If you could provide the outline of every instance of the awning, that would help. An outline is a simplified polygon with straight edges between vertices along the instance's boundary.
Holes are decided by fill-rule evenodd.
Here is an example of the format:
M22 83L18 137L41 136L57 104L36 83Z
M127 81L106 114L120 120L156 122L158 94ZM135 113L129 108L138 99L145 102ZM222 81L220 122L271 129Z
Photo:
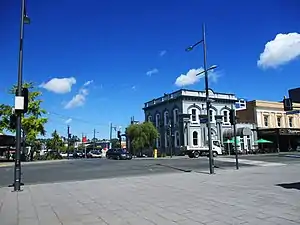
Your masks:
M241 128L237 128L236 131L236 136L250 136L251 134L251 129L247 127L243 127ZM234 134L233 129L224 129L223 133L223 137L226 138L230 138L234 137L233 132Z

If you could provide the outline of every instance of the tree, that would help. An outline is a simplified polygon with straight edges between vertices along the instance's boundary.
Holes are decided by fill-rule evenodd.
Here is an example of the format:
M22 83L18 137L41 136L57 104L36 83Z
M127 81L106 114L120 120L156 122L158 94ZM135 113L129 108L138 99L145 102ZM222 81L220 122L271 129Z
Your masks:
M152 148L154 145L155 141L159 136L159 134L157 130L154 125L150 122L145 122L141 124L134 124L130 125L127 129L127 134L130 140L134 153L136 153L136 151L139 151L141 155L144 148Z
M29 96L28 111L25 115L22 116L21 127L25 134L27 144L33 145L35 141L37 136L40 135L45 136L46 131L44 125L48 122L48 118L44 117L46 111L40 107L43 101L40 98L42 94L41 92L37 90L32 82L24 82L23 85L24 88L28 88L29 92ZM0 106L0 132L9 131L14 133L16 130L9 128L9 118L12 112L12 107L8 105L2 104ZM15 95L17 87L15 84L8 93Z
M112 141L111 142L112 148L120 148L121 147L120 144L119 139L115 138L110 140Z
M63 142L61 138L57 132L56 130L52 133L51 137L53 138L47 140L46 147L47 145L47 149L57 150L61 150L63 146Z

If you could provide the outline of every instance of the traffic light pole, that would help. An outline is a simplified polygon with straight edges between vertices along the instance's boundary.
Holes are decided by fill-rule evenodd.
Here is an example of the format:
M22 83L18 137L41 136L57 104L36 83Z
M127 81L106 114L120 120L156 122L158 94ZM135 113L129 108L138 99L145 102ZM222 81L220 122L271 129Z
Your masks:
M14 191L21 191L20 187L21 185L21 162L20 158L21 154L21 120L22 112L16 112L16 117L17 115L16 122L16 143L15 158L14 179ZM22 96L22 83L23 59L23 45L24 27L25 7L25 0L21 0L21 20L20 29L19 46L20 44L19 53L18 74L17 92L17 96Z
M93 150L95 150L96 139L95 141L96 138L95 135L96 135L96 131L94 128L93 135Z
M239 168L238 153L237 144L236 129L236 121L235 110L232 110L232 113L234 113L233 116L234 114L233 127L234 143L235 155L236 167L237 171Z
M210 174L214 174L214 164L213 159L212 144L211 125L211 119L210 108L211 102L209 98L209 85L208 80L207 61L206 42L205 26L204 23L202 27L203 39L203 45L204 59L205 83L206 101L207 120L208 135L208 139L209 155L209 164Z
M67 157L69 160L69 152L70 138L70 127L68 124L67 129L67 136L68 134L67 141Z

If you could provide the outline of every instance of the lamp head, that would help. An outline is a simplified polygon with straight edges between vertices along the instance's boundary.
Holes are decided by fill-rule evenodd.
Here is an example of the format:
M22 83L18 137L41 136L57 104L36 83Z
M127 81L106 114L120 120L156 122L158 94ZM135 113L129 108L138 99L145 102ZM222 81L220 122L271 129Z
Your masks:
M25 14L23 20L25 25L26 24L30 24L30 17L29 19L28 15Z
M193 50L193 46L190 46L186 48L186 49L184 50L188 52Z

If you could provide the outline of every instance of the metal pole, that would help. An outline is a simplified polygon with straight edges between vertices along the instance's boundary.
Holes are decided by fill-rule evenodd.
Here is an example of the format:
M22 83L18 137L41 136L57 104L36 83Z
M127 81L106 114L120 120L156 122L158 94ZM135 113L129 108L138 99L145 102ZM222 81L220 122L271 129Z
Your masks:
M110 143L112 139L112 132L113 126L111 122L110 125Z
M15 158L14 179L14 191L20 191L21 181L21 164L20 160L21 146L21 114L20 112L15 116L17 116L16 121L16 143ZM19 49L19 53L18 74L17 93L17 97L22 95L22 79L23 59L23 45L24 25L24 20L25 12L24 14L25 8L25 0L21 0L21 22L20 26Z
M237 171L239 169L238 154L237 144L236 129L236 119L235 117L233 126L234 138L234 143L235 155L236 163L236 167Z
M204 22L202 26L203 38L203 43L204 61L205 80L206 102L207 114L207 119L208 137L209 156L209 162L210 174L214 174L213 155L212 150L212 146L211 127L211 122L210 107L209 90L208 78L207 63L206 43L205 25Z
M69 152L70 138L70 128L68 124L67 129L67 136L68 134L67 141L67 157L69 160Z
M96 130L94 128L94 132L92 133L94 133L93 138L93 150L95 150L95 146L96 140L95 139L96 137L95 136Z

